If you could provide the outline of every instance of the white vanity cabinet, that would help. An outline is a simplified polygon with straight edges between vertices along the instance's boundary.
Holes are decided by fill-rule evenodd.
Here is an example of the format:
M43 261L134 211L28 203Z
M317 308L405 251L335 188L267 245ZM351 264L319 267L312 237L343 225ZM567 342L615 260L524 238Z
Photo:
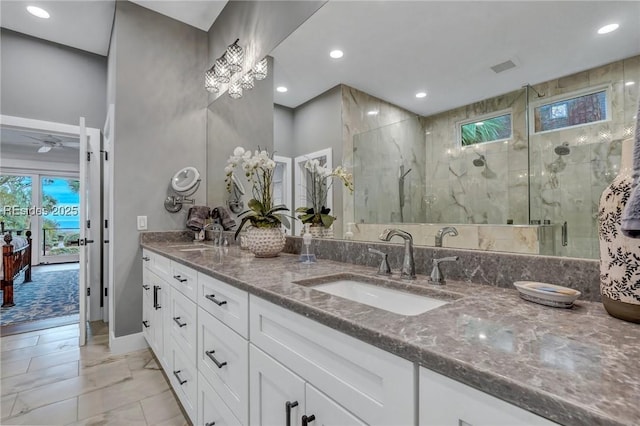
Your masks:
M549 426L557 424L544 418L442 375L421 367L419 371L419 426L515 426L519 425L534 426Z
M352 424L415 425L414 364L406 360L266 301L250 295L250 329L251 343L274 359L303 380L306 398L303 416L315 416L316 424ZM250 403L252 416L273 409L260 407L266 404L257 397L255 386L260 385L260 372L254 370L267 363L256 365L253 357L256 352L251 350L250 384L252 383ZM287 395L285 400L274 402L274 409L283 410L286 402L299 396ZM258 419L250 417L251 424L260 424ZM296 417L296 424L302 424L302 417Z
M147 342L161 362L161 364L164 360L165 332L165 313L166 311L170 286L155 274L150 267L144 266L143 271L142 287L143 295L142 326L144 335Z

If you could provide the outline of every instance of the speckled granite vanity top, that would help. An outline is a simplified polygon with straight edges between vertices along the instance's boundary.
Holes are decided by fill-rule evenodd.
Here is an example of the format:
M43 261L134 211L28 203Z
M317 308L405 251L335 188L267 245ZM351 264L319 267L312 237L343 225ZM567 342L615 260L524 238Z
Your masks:
M142 243L146 248L350 335L559 423L570 425L640 425L640 325L624 322L608 316L600 303L577 301L573 309L557 309L534 304L520 299L516 290L449 281L442 288L427 284L426 276L420 276L410 286L418 293L436 297L443 291L442 299L450 303L420 315L403 316L344 299L296 283L318 277L343 273L377 277L373 268L322 260L310 266L299 263L296 255L283 254L276 258L260 259L234 245L224 249L185 252L171 246L177 243ZM395 275L391 281L403 282Z

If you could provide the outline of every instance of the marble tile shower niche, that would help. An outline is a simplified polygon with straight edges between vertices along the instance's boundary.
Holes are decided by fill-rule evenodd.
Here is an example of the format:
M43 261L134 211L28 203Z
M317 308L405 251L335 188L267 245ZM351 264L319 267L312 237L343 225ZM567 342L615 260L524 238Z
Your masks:
M345 134L345 160L353 155L353 170L356 189L352 207L346 201L344 214L360 224L408 223L521 225L540 224L538 239L547 241L544 253L571 257L598 258L596 215L601 193L617 174L620 162L622 140L633 136L640 83L640 55L554 80L545 82L427 117L420 117L351 88L344 88L348 95L343 97L343 108L349 113L343 115L344 127L351 130ZM530 125L534 119L533 111L540 104L605 86L608 92L609 118L601 122L539 133ZM509 139L461 147L459 133L460 123L504 113L511 113L512 133ZM379 125L361 125L367 111L375 107L380 108ZM562 229L566 221L567 238L563 242ZM403 182L399 178L410 169Z

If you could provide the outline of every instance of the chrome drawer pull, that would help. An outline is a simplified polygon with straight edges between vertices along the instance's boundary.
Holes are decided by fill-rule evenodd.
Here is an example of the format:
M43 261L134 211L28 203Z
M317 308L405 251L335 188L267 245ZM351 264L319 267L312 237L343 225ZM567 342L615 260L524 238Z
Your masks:
M150 327L148 321L142 321L142 323L145 328L149 328Z
M173 371L174 376L176 377L180 385L182 385L188 381L180 378L179 373L182 371L180 370L176 370L178 371Z
M205 296L207 299L213 302L219 306L221 306L228 303L226 302L228 301L220 301L215 298L215 294L211 294Z
M174 275L173 278L177 280L181 283L183 283L189 280L185 278L184 278L179 275Z
M176 324L181 328L186 326L188 324L186 323L182 323L179 321L181 317L174 317L173 319Z
M226 363L228 362L220 362L212 355L216 352L213 350L209 351L205 351L205 354L215 363L218 368L221 368L228 364Z

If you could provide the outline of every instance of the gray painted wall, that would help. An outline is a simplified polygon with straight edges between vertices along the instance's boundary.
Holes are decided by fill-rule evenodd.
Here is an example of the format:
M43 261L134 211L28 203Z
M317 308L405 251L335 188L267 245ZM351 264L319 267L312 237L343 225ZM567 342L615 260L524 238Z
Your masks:
M8 30L2 29L0 35L0 105L2 114L74 125L78 125L80 116L85 116L87 127L102 128L106 114L107 58L80 50L39 39Z
M294 109L293 132L294 150L292 156L296 157L328 148L332 148L332 160L334 168L342 162L343 153L342 130L342 89L339 85ZM340 185L336 185L337 190L334 190L332 214L338 217L334 223L334 234L341 236L344 221L341 213L343 209L343 196ZM298 183L294 181L294 188Z
M294 157L295 150L294 143L294 110L287 107L275 104L274 107L274 149L278 155L289 157Z
M206 68L207 48L207 36L205 32L128 2L117 2L114 32L118 47L110 52L110 64L114 72L112 95L115 100L114 163L114 291L112 298L115 309L115 336L119 337L141 331L142 309L142 266L136 219L136 215L147 215L148 228L155 231L185 229L186 207L178 215L167 212L163 207L171 177L179 169L188 165L196 166L203 174L206 170L206 114L207 96L203 86L203 73ZM204 183L195 196L197 204L204 204L206 189Z

